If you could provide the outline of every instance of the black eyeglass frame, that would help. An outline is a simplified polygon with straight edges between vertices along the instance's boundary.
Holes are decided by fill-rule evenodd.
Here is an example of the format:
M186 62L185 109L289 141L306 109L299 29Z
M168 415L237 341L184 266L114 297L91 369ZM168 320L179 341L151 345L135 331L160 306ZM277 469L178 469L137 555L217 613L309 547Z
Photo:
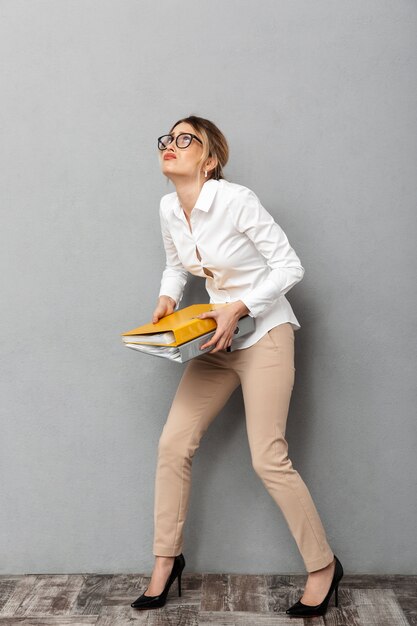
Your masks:
M175 138L175 142L177 147L180 149L184 149L188 148L191 144L192 143L192 139L196 139L203 146L203 142L195 134L189 133L179 133ZM179 146L178 143L178 137L183 136L181 135L186 135L191 137L192 138L188 145L186 146ZM167 134L160 136L157 141L158 149L162 151L167 149L168 146L161 148L160 145L160 140L164 137L170 137L172 138L169 144L168 145L174 140L174 136L171 134Z

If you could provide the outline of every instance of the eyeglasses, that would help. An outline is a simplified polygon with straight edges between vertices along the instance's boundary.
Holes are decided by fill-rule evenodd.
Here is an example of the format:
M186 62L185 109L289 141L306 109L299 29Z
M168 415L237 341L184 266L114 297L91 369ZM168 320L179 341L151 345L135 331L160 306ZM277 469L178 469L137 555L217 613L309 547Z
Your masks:
M191 143L194 138L203 145L203 142L195 135L191 133L179 133L175 139L176 146L181 149L187 148ZM162 136L158 137L158 149L162 151L166 149L170 145L174 139L174 136L170 134L167 134Z

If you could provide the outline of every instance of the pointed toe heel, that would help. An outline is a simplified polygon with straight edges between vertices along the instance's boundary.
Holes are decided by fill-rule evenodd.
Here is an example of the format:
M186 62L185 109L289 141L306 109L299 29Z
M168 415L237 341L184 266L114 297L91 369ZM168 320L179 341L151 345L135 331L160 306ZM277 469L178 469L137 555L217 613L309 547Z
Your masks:
M342 578L344 573L342 565L337 556L335 554L335 569L330 587L323 601L318 605L312 606L303 604L299 599L296 603L286 610L286 614L287 614L293 617L307 617L322 616L326 613L331 596L335 591L335 606L338 607L338 589L339 583Z
M161 607L165 605L167 596L170 588L175 579L178 578L178 595L181 596L181 578L183 570L185 566L185 559L182 553L175 557L172 570L165 585L164 590L158 596L148 596L144 593L131 603L132 608L143 610L157 608Z

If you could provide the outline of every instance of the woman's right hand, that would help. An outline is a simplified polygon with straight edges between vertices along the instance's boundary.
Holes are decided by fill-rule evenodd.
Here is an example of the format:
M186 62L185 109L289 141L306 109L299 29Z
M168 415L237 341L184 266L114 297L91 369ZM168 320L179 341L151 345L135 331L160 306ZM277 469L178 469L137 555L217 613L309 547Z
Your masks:
M159 319L173 313L176 305L176 302L169 296L162 295L158 298L158 302L153 312L152 319L152 323L158 323Z

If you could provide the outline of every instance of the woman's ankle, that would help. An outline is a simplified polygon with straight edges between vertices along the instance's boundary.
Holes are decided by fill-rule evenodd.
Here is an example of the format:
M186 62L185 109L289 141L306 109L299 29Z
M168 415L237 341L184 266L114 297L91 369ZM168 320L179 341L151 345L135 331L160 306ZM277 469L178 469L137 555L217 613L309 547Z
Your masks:
M155 563L164 564L172 563L175 558L175 556L155 556Z

